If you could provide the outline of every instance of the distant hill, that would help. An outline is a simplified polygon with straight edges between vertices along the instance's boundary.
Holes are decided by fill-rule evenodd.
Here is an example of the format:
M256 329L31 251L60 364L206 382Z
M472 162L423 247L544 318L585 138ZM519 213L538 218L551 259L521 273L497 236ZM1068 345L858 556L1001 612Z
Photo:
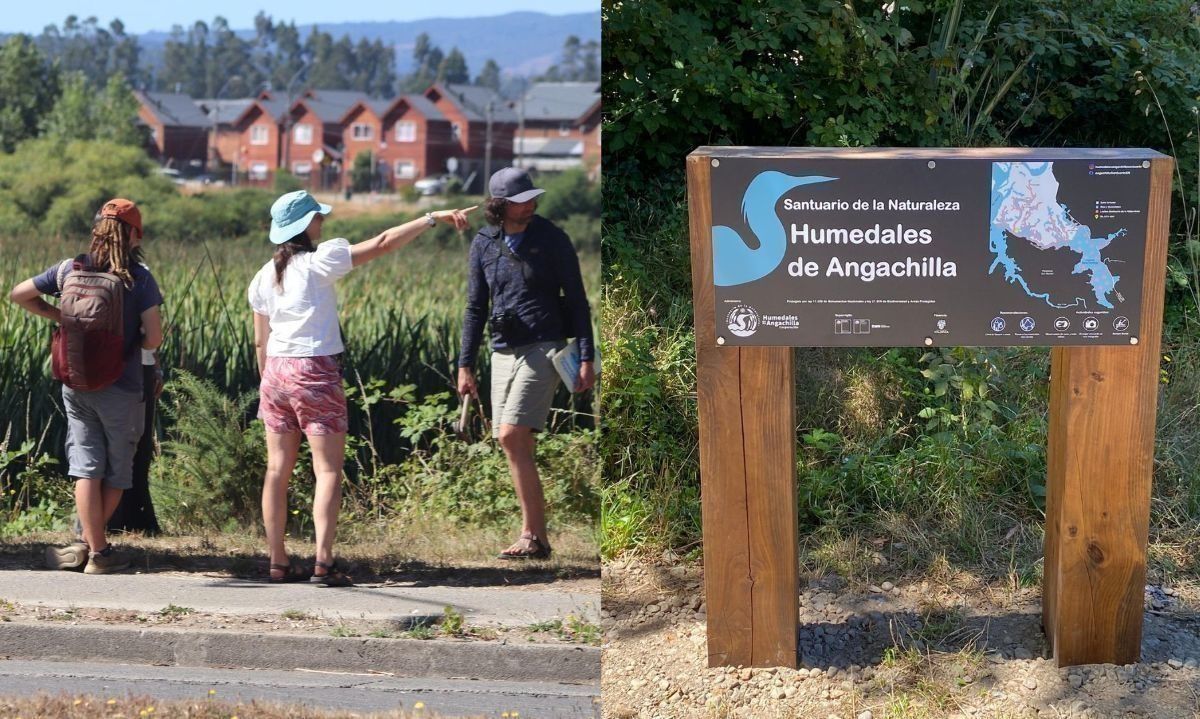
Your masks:
M496 16L473 18L435 18L402 22L355 22L320 24L319 29L337 38L347 34L355 41L364 38L371 40L379 39L395 48L398 73L404 75L412 70L412 53L416 37L423 32L428 34L433 44L448 52L455 46L465 55L472 78L480 71L488 58L494 59L504 72L524 75L542 72L559 60L563 43L568 36L576 35L584 42L591 40L599 41L601 26L600 11L595 12L555 15L532 12L515 12ZM160 65L164 43L170 38L170 32L156 31L140 34L143 66ZM313 24L297 24L302 40L310 33ZM255 36L253 29L238 29L237 35L248 38ZM199 18L211 23L212 17Z

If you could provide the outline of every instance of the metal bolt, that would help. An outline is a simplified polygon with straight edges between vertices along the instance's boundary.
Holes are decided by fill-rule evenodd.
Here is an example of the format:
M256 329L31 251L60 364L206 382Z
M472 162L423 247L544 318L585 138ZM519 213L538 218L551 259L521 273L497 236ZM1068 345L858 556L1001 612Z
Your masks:
M719 167L720 163L718 159L712 159L711 162L712 167Z
M1130 344L1133 345L1137 345L1139 341L1137 337L1131 337L1130 340Z
M1150 161L1146 160L1145 159L1142 163L1142 167L1145 168L1149 168L1151 165Z
M717 340L717 344L720 345L724 345L726 341L724 337L718 337Z
M936 168L936 162L932 160L931 160L927 162L927 167L932 170Z
M930 337L926 337L924 340L924 344L927 346L932 346L934 340Z

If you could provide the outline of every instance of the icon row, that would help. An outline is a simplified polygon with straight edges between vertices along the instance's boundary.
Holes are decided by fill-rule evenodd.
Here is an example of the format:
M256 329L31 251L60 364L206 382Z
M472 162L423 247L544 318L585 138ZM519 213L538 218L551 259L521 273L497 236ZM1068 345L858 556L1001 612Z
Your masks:
M1004 332L1009 322L1003 317L998 316L991 319L990 326L991 330L996 333ZM1028 333L1033 331L1036 327L1036 322L1032 317L1026 316L1019 321L1018 326L1021 332ZM1130 323L1127 317L1119 316L1112 321L1113 331L1122 332L1129 330ZM1098 331L1100 324L1099 318L1094 317L1086 317L1082 322L1082 329L1089 332ZM1054 320L1053 326L1056 331L1062 332L1070 329L1072 324L1070 319L1060 316Z

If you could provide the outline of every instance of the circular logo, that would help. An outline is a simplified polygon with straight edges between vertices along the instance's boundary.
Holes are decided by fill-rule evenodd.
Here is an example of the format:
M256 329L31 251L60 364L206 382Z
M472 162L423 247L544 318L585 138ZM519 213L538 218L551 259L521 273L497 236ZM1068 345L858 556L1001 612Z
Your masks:
M738 305L727 314L726 323L729 330L735 335L741 337L747 337L753 335L759 326L760 318L758 313L754 308L747 305Z
M1127 317L1119 316L1113 320L1113 327L1116 332L1123 332L1129 328L1129 321Z
M1006 322L1004 318L999 316L991 319L990 327L993 332L1002 332L1006 326Z
M937 329L940 331L944 331L947 325L947 321L944 319L938 319L936 325Z
M1027 316L1021 319L1019 324L1020 328L1023 332L1030 332L1034 329L1035 325L1035 321L1031 317Z
M1059 317L1055 319L1054 324L1055 329L1059 331L1064 331L1070 328L1070 320L1064 317Z
M1083 326L1085 330L1092 331L1097 330L1099 323L1097 319L1093 317L1089 317L1084 320Z

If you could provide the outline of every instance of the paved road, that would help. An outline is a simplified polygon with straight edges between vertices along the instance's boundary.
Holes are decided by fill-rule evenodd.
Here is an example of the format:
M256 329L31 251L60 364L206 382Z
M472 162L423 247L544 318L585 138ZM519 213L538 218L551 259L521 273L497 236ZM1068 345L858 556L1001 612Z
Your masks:
M360 586L334 589L305 584L273 585L263 582L228 577L170 573L94 575L71 572L0 570L0 598L22 604L61 608L74 607L111 608L153 613L171 604L217 614L278 614L287 610L300 610L333 618L353 618L389 620L416 615L440 615L447 604L455 607L473 625L521 626L573 615L595 622L599 620L600 594L519 588L423 586Z
M448 716L475 716L498 717L502 711L517 711L523 719L578 719L599 717L599 685L575 685L536 683L486 682L462 680L404 679L377 675L258 670L253 671L183 667L166 667L111 664L0 660L0 695L33 695L44 692L93 695L108 698L131 694L158 699L205 699L210 689L216 690L216 697L228 701L265 701L351 711L375 712L412 707L417 700L425 703L427 709Z

